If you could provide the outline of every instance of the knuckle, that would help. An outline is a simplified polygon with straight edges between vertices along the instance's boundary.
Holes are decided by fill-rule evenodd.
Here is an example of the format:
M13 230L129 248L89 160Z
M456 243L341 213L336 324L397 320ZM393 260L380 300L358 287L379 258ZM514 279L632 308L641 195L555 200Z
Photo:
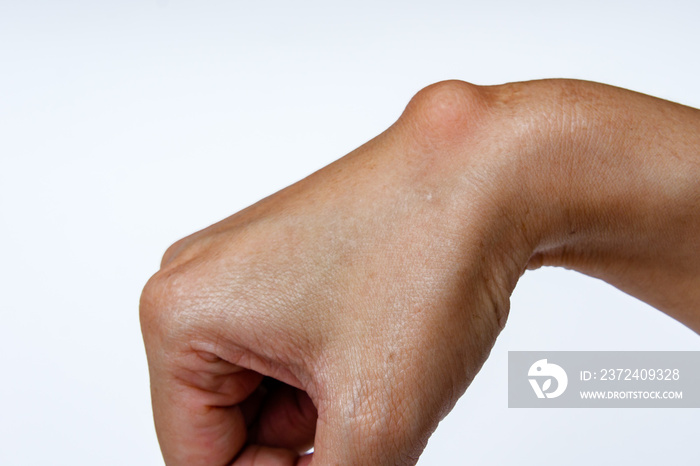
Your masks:
M167 248L162 258L160 265L161 269L174 265L181 264L192 258L198 254L202 248L203 239L197 237L197 232L193 235L188 236L177 241Z
M168 265L172 261L185 245L185 238L184 238L177 241L167 248L164 254L163 254L160 266L162 268Z
M142 331L145 337L152 335L158 326L162 324L160 310L165 307L163 302L167 295L163 281L162 274L158 272L148 280L141 293L139 305L139 315Z
M187 275L179 268L171 268L158 271L152 276L145 285L141 294L139 306L139 317L144 338L148 338L163 334L166 330L171 328L172 321L176 319L176 314L181 308L186 292Z

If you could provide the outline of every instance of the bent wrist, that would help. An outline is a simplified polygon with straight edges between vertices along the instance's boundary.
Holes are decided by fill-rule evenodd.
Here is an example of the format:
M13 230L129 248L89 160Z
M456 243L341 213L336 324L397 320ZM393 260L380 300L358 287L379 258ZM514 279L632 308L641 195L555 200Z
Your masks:
M456 81L438 83L418 93L391 132L402 142L393 163L412 196L424 196L425 226L443 238L461 237L456 249L481 257L483 279L503 308L523 269L548 265L565 266L604 280L667 312L700 303L700 253L697 232L700 228L700 171L697 151L700 146L700 111L603 84L566 80L547 80L483 87ZM683 316L671 314L685 322Z
M499 90L511 98L504 100L513 115L511 125L518 137L510 173L522 187L522 202L531 214L533 254L530 266L551 265L565 266L602 279L686 322L685 309L697 305L700 270L699 244L700 212L700 176L698 152L700 145L700 111L623 89L590 82L551 80L502 86Z

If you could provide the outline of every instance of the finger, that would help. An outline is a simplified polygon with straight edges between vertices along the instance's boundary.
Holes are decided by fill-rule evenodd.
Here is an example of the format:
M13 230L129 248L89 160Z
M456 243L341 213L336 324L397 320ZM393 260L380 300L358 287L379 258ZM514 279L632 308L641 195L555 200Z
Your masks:
M317 419L317 411L312 401L305 392L285 384L277 382L276 386L271 387L261 408L257 419L251 426L249 436L250 443L276 447L286 448L301 452L308 450L313 444Z
M232 464L232 466L308 466L312 460L312 455L299 456L298 454L288 449L267 447L257 445L253 445L246 448L239 457Z
M254 372L245 370L221 360L203 360L198 357L188 357L175 363L169 358L157 358L150 367L153 411L157 434L164 458L167 465L219 465L228 464L238 455L246 440L246 426L244 417L238 404L247 398L260 383L262 376Z

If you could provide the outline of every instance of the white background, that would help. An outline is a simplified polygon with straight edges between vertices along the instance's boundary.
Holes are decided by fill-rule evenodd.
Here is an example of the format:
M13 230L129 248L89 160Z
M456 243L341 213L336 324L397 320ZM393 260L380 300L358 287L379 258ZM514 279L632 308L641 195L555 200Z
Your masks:
M357 147L391 125L415 91L432 82L453 78L484 84L548 77L568 77L602 81L700 107L700 9L697 2L527 1L256 1L0 1L0 465L161 465L151 418L146 364L139 331L137 307L140 290L169 244L295 181ZM457 407L441 424L422 457L420 465L587 464L697 464L698 410L519 410L507 408L506 360L508 350L700 350L699 336L659 312L598 281L571 272L552 269L525 274L513 297L510 320L486 365Z

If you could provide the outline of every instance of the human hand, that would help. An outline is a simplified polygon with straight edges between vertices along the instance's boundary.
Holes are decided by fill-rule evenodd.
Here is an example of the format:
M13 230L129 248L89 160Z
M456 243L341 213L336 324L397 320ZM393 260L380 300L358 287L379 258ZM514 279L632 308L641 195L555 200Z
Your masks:
M698 243L700 184L695 159L700 123L696 110L591 82L547 81L483 88L459 82L438 83L418 93L396 124L361 148L298 183L170 247L159 272L146 284L141 303L141 319L151 375L154 416L161 447L167 464L414 464L439 420L448 412L482 365L507 317L510 294L524 268L547 264L567 266L604 279L666 311L696 329L700 328L700 261ZM314 456L298 457L313 443Z
M463 83L444 83L419 92L396 125L356 151L302 181L172 246L142 295L141 316L151 375L154 414L159 439L167 464L294 464L306 464L312 457L296 458L313 444L313 464L414 464L435 426L459 398L485 360L506 318L509 294L524 264L517 267L503 256L503 238L493 238L501 211L494 208L493 190L463 173L488 161L488 154L469 156L478 146L477 128L483 135L489 122L476 88ZM285 383L268 387L263 375ZM464 170L454 171L457 158Z

